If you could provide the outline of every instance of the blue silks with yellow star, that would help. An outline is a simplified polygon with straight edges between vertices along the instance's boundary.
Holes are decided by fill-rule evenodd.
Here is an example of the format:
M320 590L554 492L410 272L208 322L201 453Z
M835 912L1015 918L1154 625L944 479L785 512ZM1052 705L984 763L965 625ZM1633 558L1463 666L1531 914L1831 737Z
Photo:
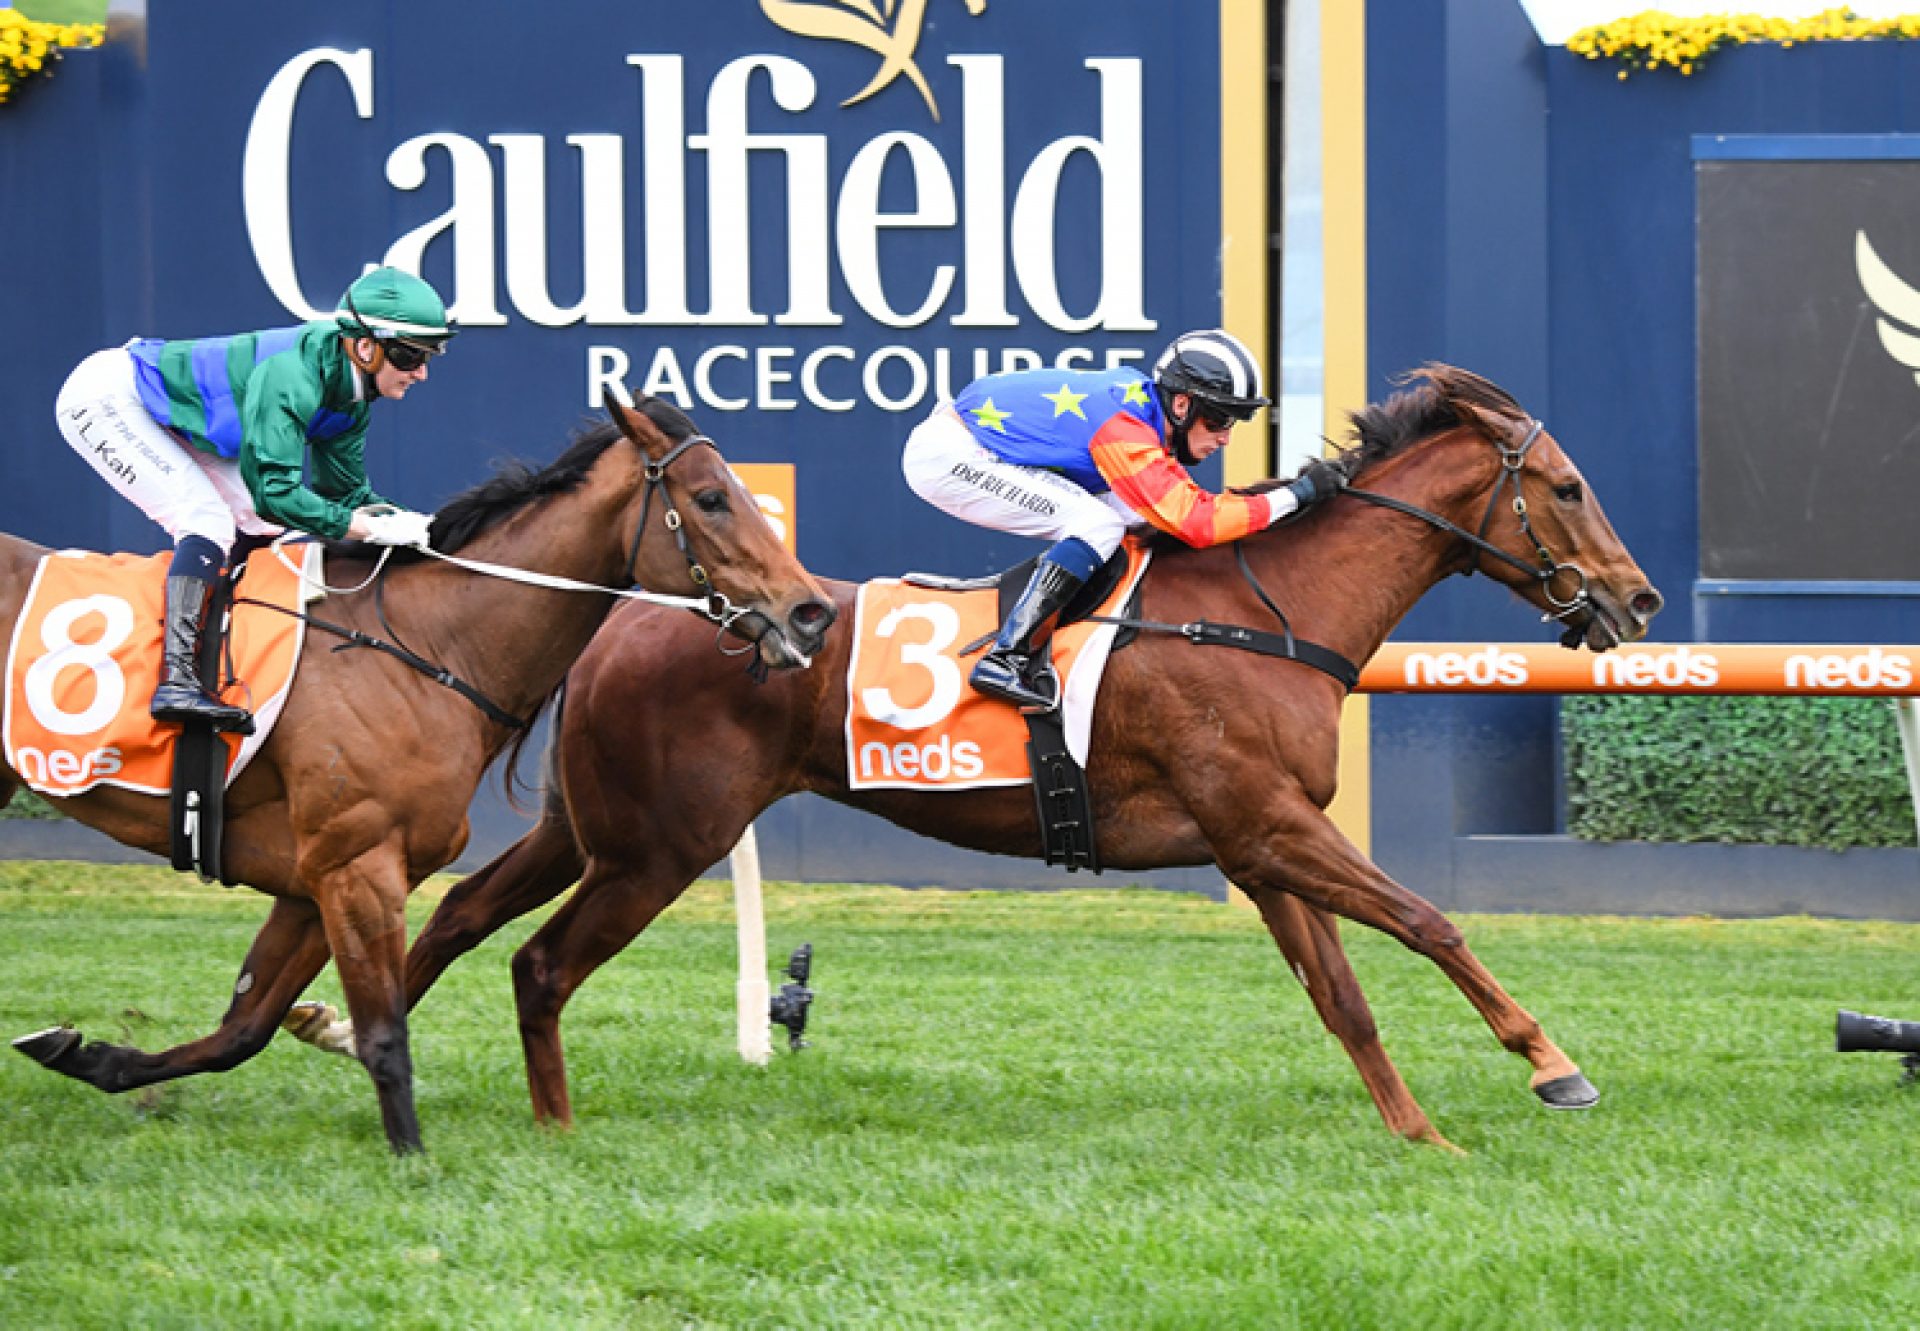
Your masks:
M975 438L997 456L1015 464L1053 469L1095 494L1104 493L1111 487L1092 462L1091 441L1116 416L1125 414L1164 437L1164 423L1158 400L1145 376L1136 368L1105 370L1038 369L987 376L972 383L955 398L955 408Z

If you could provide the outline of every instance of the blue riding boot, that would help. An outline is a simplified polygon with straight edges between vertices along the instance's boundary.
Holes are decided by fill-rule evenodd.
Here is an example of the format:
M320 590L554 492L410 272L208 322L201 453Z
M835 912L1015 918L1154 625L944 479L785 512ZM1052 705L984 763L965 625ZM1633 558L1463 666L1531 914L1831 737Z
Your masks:
M972 670L968 681L976 691L1028 708L1051 711L1059 705L1059 680L1049 665L1034 678L1032 657L1035 637L1083 585L1084 579L1053 560L1043 557L1036 565L1028 583L1010 611L991 648Z

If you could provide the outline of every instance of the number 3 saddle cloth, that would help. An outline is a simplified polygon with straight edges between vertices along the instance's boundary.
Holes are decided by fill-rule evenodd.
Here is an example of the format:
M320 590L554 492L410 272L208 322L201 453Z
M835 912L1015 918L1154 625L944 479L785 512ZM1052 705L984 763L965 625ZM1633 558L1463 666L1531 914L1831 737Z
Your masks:
M998 594L994 587L955 592L887 578L864 583L857 596L846 733L850 788L956 789L1031 784L1026 725L1015 706L978 694L965 682L978 654L961 659L961 649L999 629ZM1055 632L1051 641L1053 663L1061 679L1063 720L1070 753L1085 768L1095 696L1118 626L1081 621ZM1146 571L1150 556L1138 541L1128 540L1126 571L1095 614L1117 615Z
M3 736L6 762L31 788L44 794L71 797L103 783L161 796L170 791L172 749L180 727L154 723L147 708L161 670L165 575L172 556L101 555L80 551L57 551L42 558L8 652ZM231 784L269 736L290 691L304 626L298 559L311 559L316 584L320 546L312 544L254 551L236 591L229 645L237 683L223 695L252 709L257 727L253 736L225 735ZM237 602L264 601L278 610Z

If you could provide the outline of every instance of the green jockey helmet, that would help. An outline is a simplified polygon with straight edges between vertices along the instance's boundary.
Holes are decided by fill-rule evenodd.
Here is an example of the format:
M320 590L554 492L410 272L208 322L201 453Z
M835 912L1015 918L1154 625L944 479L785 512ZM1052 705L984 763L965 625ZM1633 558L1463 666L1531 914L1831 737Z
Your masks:
M442 299L427 282L411 273L390 266L374 269L354 281L344 294L333 318L342 332L351 337L370 337L380 341L399 340L437 351L454 335Z

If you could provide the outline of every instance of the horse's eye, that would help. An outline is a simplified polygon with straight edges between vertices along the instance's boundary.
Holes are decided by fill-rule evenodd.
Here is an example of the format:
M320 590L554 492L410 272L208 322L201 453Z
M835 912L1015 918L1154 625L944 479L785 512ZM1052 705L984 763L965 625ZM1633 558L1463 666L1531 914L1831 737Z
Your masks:
M728 496L724 489L715 488L702 491L696 494L694 502L701 512L711 515L725 513L729 508Z
M1556 497L1560 500L1567 503L1578 503L1582 501L1583 495L1583 485L1579 482L1571 482L1554 486L1553 491Z

